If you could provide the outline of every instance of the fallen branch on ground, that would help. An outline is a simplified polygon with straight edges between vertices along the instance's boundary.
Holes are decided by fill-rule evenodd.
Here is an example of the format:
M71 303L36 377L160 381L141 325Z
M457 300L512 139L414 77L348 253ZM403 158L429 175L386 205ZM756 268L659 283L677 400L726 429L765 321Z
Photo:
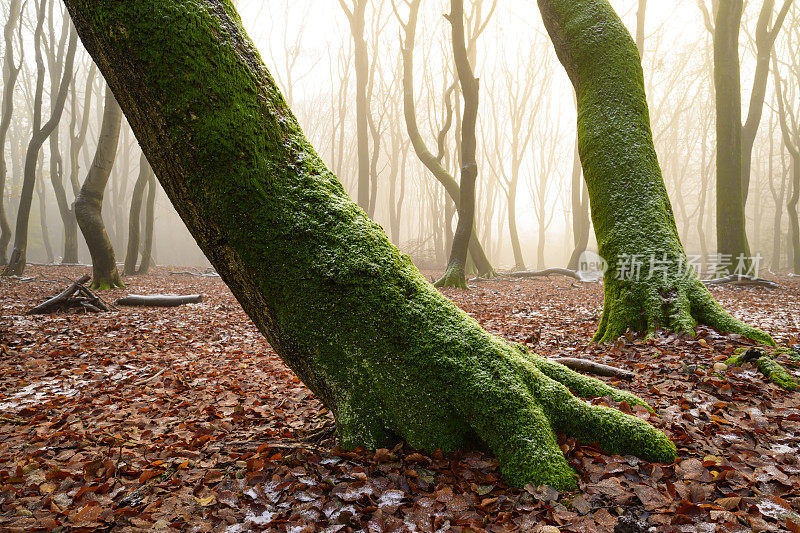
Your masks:
M168 273L175 275L187 275L205 277L219 277L219 274L213 269L206 269L205 271L200 273L188 271L171 271Z
M734 284L744 286L758 286L768 288L779 288L778 284L772 281L762 278L745 275L732 274L724 277L705 280L701 281L707 286L719 286L729 284Z
M202 302L202 295L198 294L188 295L173 295L169 294L163 295L141 295L131 294L115 301L115 305L134 306L157 307L173 307L191 303L198 303Z
M579 272L564 268L549 268L544 270L534 271L519 271L510 273L505 276L515 278L527 278L548 276L555 275L559 275L569 277L582 282L589 280L584 279Z
M96 312L110 311L109 307L101 298L94 294L91 290L83 285L92 278L88 275L84 275L73 283L64 291L29 310L26 314L30 315L35 314L47 314L71 308L81 308L87 311Z
M551 360L561 364L575 371L602 376L622 379L630 381L637 375L633 372L583 359L567 357L551 358Z

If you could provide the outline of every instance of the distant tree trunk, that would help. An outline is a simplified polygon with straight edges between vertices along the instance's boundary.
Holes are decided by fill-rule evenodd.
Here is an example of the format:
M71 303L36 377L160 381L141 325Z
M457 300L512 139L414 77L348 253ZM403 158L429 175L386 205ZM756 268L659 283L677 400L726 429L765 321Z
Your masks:
M369 209L370 191L370 166L368 122L369 108L367 89L369 74L369 63L367 45L364 37L365 23L365 13L368 2L367 0L355 0L352 9L348 7L344 0L340 0L340 4L348 18L354 45L355 68L356 74L356 110L358 173L358 189L357 193L358 205L367 213Z
M36 193L38 201L39 213L39 217L43 247L45 252L47 264L53 264L55 259L50 239L47 217L47 213L46 196L43 179L36 180ZM40 159L37 174L43 177L43 164Z
M576 134L571 183L571 195L572 221L574 248L572 253L568 262L567 268L571 270L579 270L580 257L587 249L590 233L590 225L589 202L588 193L585 182L582 178L582 170L578 145L578 139Z
M769 72L771 51L793 0L785 0L783 5L771 29L769 27L774 6L774 0L764 0L757 24L756 33L756 56L757 60L747 118L742 128L742 187L743 203L746 204L748 197L750 182L752 154L754 144L761 120Z
M141 261L137 273L140 274L145 274L149 272L150 267L154 264L153 255L154 227L154 212L155 198L157 190L157 184L155 176L151 169L148 178L148 191L145 215L145 238Z
M647 0L638 0L637 20L636 37L636 44L641 60L644 55L645 25L646 15L646 8Z
M5 59L3 67L3 85L2 116L0 120L0 267L7 264L7 250L11 237L11 230L7 218L5 208L5 185L7 174L7 168L5 148L7 135L12 119L14 104L14 90L18 76L22 66L24 57L23 50L23 43L21 33L21 0L11 0L7 19L4 27L5 53ZM14 32L19 23L20 32L20 59L19 64L15 64L14 57L13 40Z
M798 202L800 198L800 121L797 116L790 115L790 109L791 101L786 94L786 88L778 73L776 61L773 55L773 67L778 104L778 113L780 121L783 142L791 157L791 179L790 186L791 194L787 203L787 209L790 226L790 247L787 251L791 258L790 266L795 274L800 274L800 222L798 218ZM800 82L800 65L796 65L796 77Z
M735 265L739 257L747 258L751 255L746 234L746 222L742 181L742 138L740 73L738 47L743 5L742 0L730 0L720 3L717 15L714 34L714 82L716 98L717 165L716 210L717 252L727 257Z
M45 69L41 51L41 44L46 4L45 0L40 1L37 12L37 24L34 36L34 47L36 56L37 74L33 114L33 133L26 152L23 180L16 222L14 249L8 264L3 271L3 275L21 275L25 270L28 238L29 220L35 185L37 163L42 145L58 125L64 109L70 79L73 73L74 58L77 45L77 34L71 30L61 83L58 92L51 102L51 116L45 124L41 125L42 104Z
M111 89L107 86L102 123L94 159L75 204L75 211L78 223L91 254L93 271L93 278L90 287L96 289L105 289L124 287L117 270L114 251L105 228L102 217L102 207L104 194L116 155L121 126L122 112Z
M657 327L693 333L697 322L704 323L722 331L733 331L774 346L774 342L768 335L733 318L719 306L694 272L686 270L687 261L678 233L653 143L642 68L634 41L607 0L538 0L544 23L577 94L580 156L592 206L591 212L601 256L610 265L604 276L604 307L595 340L601 342L612 341L628 331L652 333ZM634 260L646 263L636 273ZM660 269L652 271L654 260Z
M476 150L477 146L476 131L479 96L479 81L475 78L467 55L464 25L463 0L451 0L451 11L447 18L451 25L452 41L455 64L464 101L464 108L461 126L461 170L459 186L460 190L458 210L458 220L448 263L445 273L435 284L439 287L467 288L465 276L468 248L474 230L475 193L478 170L476 158Z
M384 232L348 199L339 181L323 164L307 140L242 28L231 2L216 0L137 0L66 0L84 43L116 91L141 145L171 200L204 252L273 348L334 415L342 448L390 446L402 439L415 448L449 451L473 444L494 450L506 481L515 486L548 484L563 490L577 487L575 476L558 445L556 431L595 442L608 452L640 455L648 461L673 462L676 448L663 434L638 417L587 403L575 397L611 396L617 401L643 405L642 400L519 349L487 332L426 282L417 269L389 242Z
M424 165L442 185L457 209L460 204L461 194L459 184L450 174L441 163L439 158L430 152L420 134L417 123L414 98L413 63L416 29L418 13L421 0L413 0L410 5L409 19L407 23L401 23L405 30L405 40L403 44L403 89L404 115L407 131L416 155ZM473 229L469 245L469 252L474 262L479 274L486 276L494 276L494 270ZM451 222L452 207L449 202L445 202L445 231L448 236ZM446 243L447 248L451 248L450 243Z
M129 226L126 255L124 264L123 275L135 275L139 253L140 221L140 216L145 187L147 186L148 181L151 170L143 152L140 157L139 166L139 173L132 194L129 218Z
M61 264L77 263L77 225L72 208L67 198L64 182L64 166L59 144L58 128L57 127L49 137L50 166L50 178L64 229L64 246ZM62 33L58 49L55 45L55 35L53 21L53 9L54 1L50 5L50 12L48 25L51 45L47 49L47 57L51 88L49 94L56 94L59 90L59 80L63 67L66 37L70 29L69 18L64 15ZM68 83L72 86L74 74L69 77ZM73 106L71 124L75 119L75 110Z

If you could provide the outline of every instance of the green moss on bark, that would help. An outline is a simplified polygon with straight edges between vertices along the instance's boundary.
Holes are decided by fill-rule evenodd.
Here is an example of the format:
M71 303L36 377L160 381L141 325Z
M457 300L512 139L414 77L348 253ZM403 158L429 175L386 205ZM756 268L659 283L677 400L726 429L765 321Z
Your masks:
M539 0L540 10L559 57L577 92L579 152L590 197L592 218L601 255L609 264L604 281L604 306L600 324L594 340L598 342L612 341L630 330L650 336L658 327L693 334L696 323L703 323L725 332L732 331L770 345L775 344L768 335L733 318L718 305L694 272L685 270L688 262L680 240L653 143L641 65L635 43L607 0ZM651 276L651 258L658 270ZM636 261L640 262L640 273L636 273Z
M752 349L746 350L742 349L725 361L725 364L729 367L740 366L747 362L753 362L766 379L788 391L795 391L798 387L798 383L790 373L780 364L771 357L757 350ZM786 349L778 349L773 352L775 356L780 353L785 353Z
M343 446L379 447L402 437L415 448L451 450L484 442L496 455L510 484L547 483L562 488L575 487L574 475L557 445L554 431L574 432L615 452L637 454L652 460L672 461L675 449L662 433L634 416L588 405L571 395L567 386L592 395L604 387L565 369L551 366L490 334L435 289L351 199L311 147L243 30L230 2L216 0L143 0L135 3L112 0L66 0L82 40L110 83L163 187L208 258L278 354L334 413Z

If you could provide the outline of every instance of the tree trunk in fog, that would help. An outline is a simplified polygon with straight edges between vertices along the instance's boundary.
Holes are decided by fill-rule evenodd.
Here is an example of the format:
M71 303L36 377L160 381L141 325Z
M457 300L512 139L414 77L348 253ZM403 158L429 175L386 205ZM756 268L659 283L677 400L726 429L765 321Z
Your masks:
M77 263L77 223L71 206L67 198L64 182L64 175L63 160L60 149L58 128L57 127L49 137L50 166L50 179L56 199L64 230L64 246L61 264ZM56 2L51 2L48 26L51 46L47 48L47 57L50 80L50 94L56 94L59 90L59 78L63 68L66 36L70 30L69 18L64 15L62 33L57 53L55 45L55 35L53 23L53 7ZM71 123L75 120L75 111L73 106ZM68 83L73 84L74 74L71 74Z
M458 220L446 271L442 278L436 282L436 286L467 289L465 276L468 248L474 229L475 193L478 170L476 158L477 139L476 130L479 99L479 81L475 78L467 55L464 26L463 0L451 0L451 12L446 17L450 23L455 64L464 101L463 116L461 124L461 169L459 186L460 190L458 210Z
M638 0L637 18L636 37L636 45L641 59L643 59L644 53L645 28L646 12L646 8L647 0Z
M567 268L571 270L577 270L581 267L579 263L581 254L586 251L589 239L591 226L590 222L589 203L588 193L585 182L582 178L582 170L579 151L578 150L578 139L576 134L571 183L571 193L572 223L574 247L573 251L568 262Z
M423 279L418 270L388 241L384 232L350 201L339 181L329 172L304 136L228 2L183 0L66 0L85 44L117 94L142 147L171 200L202 249L278 355L334 414L342 448L387 447L404 438L414 448L449 451L474 443L494 450L506 480L514 486L549 484L563 490L577 486L574 474L559 448L555 430L597 443L609 453L638 454L650 461L674 462L676 448L664 435L639 418L578 400L569 391L584 397L611 396L616 400L641 405L641 400L520 349L488 333ZM192 32L176 31L191 24Z
M778 113L780 121L783 143L791 157L791 181L790 186L791 194L787 203L787 210L790 226L790 248L786 251L791 258L790 264L794 274L800 274L800 222L798 218L798 200L800 200L800 121L800 117L792 116L791 101L786 94L786 87L778 72L776 61L773 55L773 67L778 104ZM792 66L798 69L795 73L797 80L800 81L800 64L796 63Z
M687 261L678 233L653 143L642 68L634 41L607 0L538 0L544 23L577 94L579 150L592 207L591 212L601 256L609 263L604 278L604 302L602 318L595 337L598 342L613 341L628 330L652 333L657 327L692 333L698 321L722 331L731 331L773 345L768 335L733 318L719 306L694 272L684 272ZM646 262L656 260L664 267L648 276L645 266L638 275L633 269L636 256Z
M458 209L460 202L461 193L459 184L441 164L439 159L426 147L418 128L414 99L413 63L417 18L421 0L413 0L410 4L410 10L408 22L402 25L405 30L405 41L403 45L403 89L404 115L407 131L416 155L424 165L444 187L448 195ZM485 253L481 244L477 239L473 228L469 245L469 252L480 275L489 276L494 275L494 270ZM450 227L449 216L452 208L448 206L445 213L446 227Z
M55 259L50 239L47 218L47 210L45 189L43 180L36 180L36 194L38 201L40 226L43 246L45 253L47 264L53 264ZM43 162L40 161L38 168L38 174L43 177Z
M717 163L716 212L717 252L729 256L734 266L740 256L747 258L751 255L746 234L746 222L742 181L742 136L740 72L738 50L739 34L743 5L742 0L730 0L719 4L714 33L714 82L716 101Z
M55 99L51 93L51 116L45 124L41 125L42 105L45 70L41 50L41 44L46 4L45 0L40 1L37 12L37 24L34 37L34 45L37 69L37 74L33 113L33 133L27 149L23 174L23 181L15 231L14 248L10 259L2 275L21 275L25 269L28 238L29 220L35 185L37 163L41 147L58 125L64 109L70 79L73 73L74 58L77 45L77 34L71 30L61 83Z
M771 30L769 26L774 6L774 0L764 0L756 27L756 54L757 60L747 118L742 129L742 187L743 203L746 204L749 191L753 148L762 115L770 64L770 59L772 48L793 0L785 0L783 5Z
M785 159L785 151L781 149L781 177L779 190L775 185L773 175L770 174L769 185L774 204L773 231L772 258L770 264L772 269L777 272L781 269L781 244L782 246L781 234L783 206L788 178L791 171L791 160L787 166ZM772 136L770 136L770 142L772 146Z
M369 104L367 93L369 70L369 65L367 45L364 37L365 23L365 12L368 2L367 0L355 0L352 9L348 7L344 0L340 0L340 4L348 19L353 39L356 77L356 113L358 168L358 183L357 192L358 204L366 213L369 209L370 189L370 167L368 122Z
M0 117L0 266L6 265L7 251L11 236L11 232L5 209L5 186L7 174L7 168L5 147L7 135L11 122L14 105L14 90L24 57L21 30L22 23L21 16L21 0L11 0L7 19L4 27L5 57L3 68L3 82L2 117ZM14 59L13 38L15 30L19 27L20 31L20 61L17 65Z
M129 215L129 226L126 255L124 264L123 275L136 275L136 266L139 254L140 228L140 216L144 193L145 188L148 183L149 175L152 171L143 152L139 162L139 173L132 192L130 212Z
M137 272L140 274L148 274L150 267L154 264L153 255L154 229L154 208L157 185L155 176L151 169L148 179L148 191L145 215L145 237L141 261Z
M94 159L75 203L75 211L78 223L88 247L92 259L93 277L90 288L105 289L124 287L117 270L114 251L106 231L102 216L102 207L104 194L115 159L121 126L122 112L110 87L106 87L106 91L102 123Z

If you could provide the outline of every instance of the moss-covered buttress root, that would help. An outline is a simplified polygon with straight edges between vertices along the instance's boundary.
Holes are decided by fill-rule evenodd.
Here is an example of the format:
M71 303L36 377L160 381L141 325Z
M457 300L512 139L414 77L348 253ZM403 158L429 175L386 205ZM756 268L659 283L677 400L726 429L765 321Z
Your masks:
M650 334L658 327L692 333L697 323L703 323L725 332L735 332L770 345L775 344L768 335L733 318L719 306L688 264L678 233L653 143L641 64L635 43L607 0L538 0L544 23L577 94L579 151L590 198L592 216L600 254L609 264L605 277L604 310L595 340L601 342L612 341L629 330Z
M596 395L603 392L637 403L636 399L521 351L487 332L428 283L411 262L392 245L381 228L356 206L310 145L247 36L231 2L219 0L65 0L81 39L108 81L164 189L205 254L276 352L334 413L343 445L378 447L402 438L417 448L451 450L482 441L498 456L504 474L511 484L546 483L560 487L574 487L574 476L557 445L554 430L597 442L610 452L636 454L651 460L671 461L675 449L663 434L636 417L587 404L571 394Z
M791 392L797 390L798 386L797 380L779 363L771 357L756 349L743 350L727 359L724 363L730 367L739 366L747 362L753 362L768 381L772 382L784 389Z

